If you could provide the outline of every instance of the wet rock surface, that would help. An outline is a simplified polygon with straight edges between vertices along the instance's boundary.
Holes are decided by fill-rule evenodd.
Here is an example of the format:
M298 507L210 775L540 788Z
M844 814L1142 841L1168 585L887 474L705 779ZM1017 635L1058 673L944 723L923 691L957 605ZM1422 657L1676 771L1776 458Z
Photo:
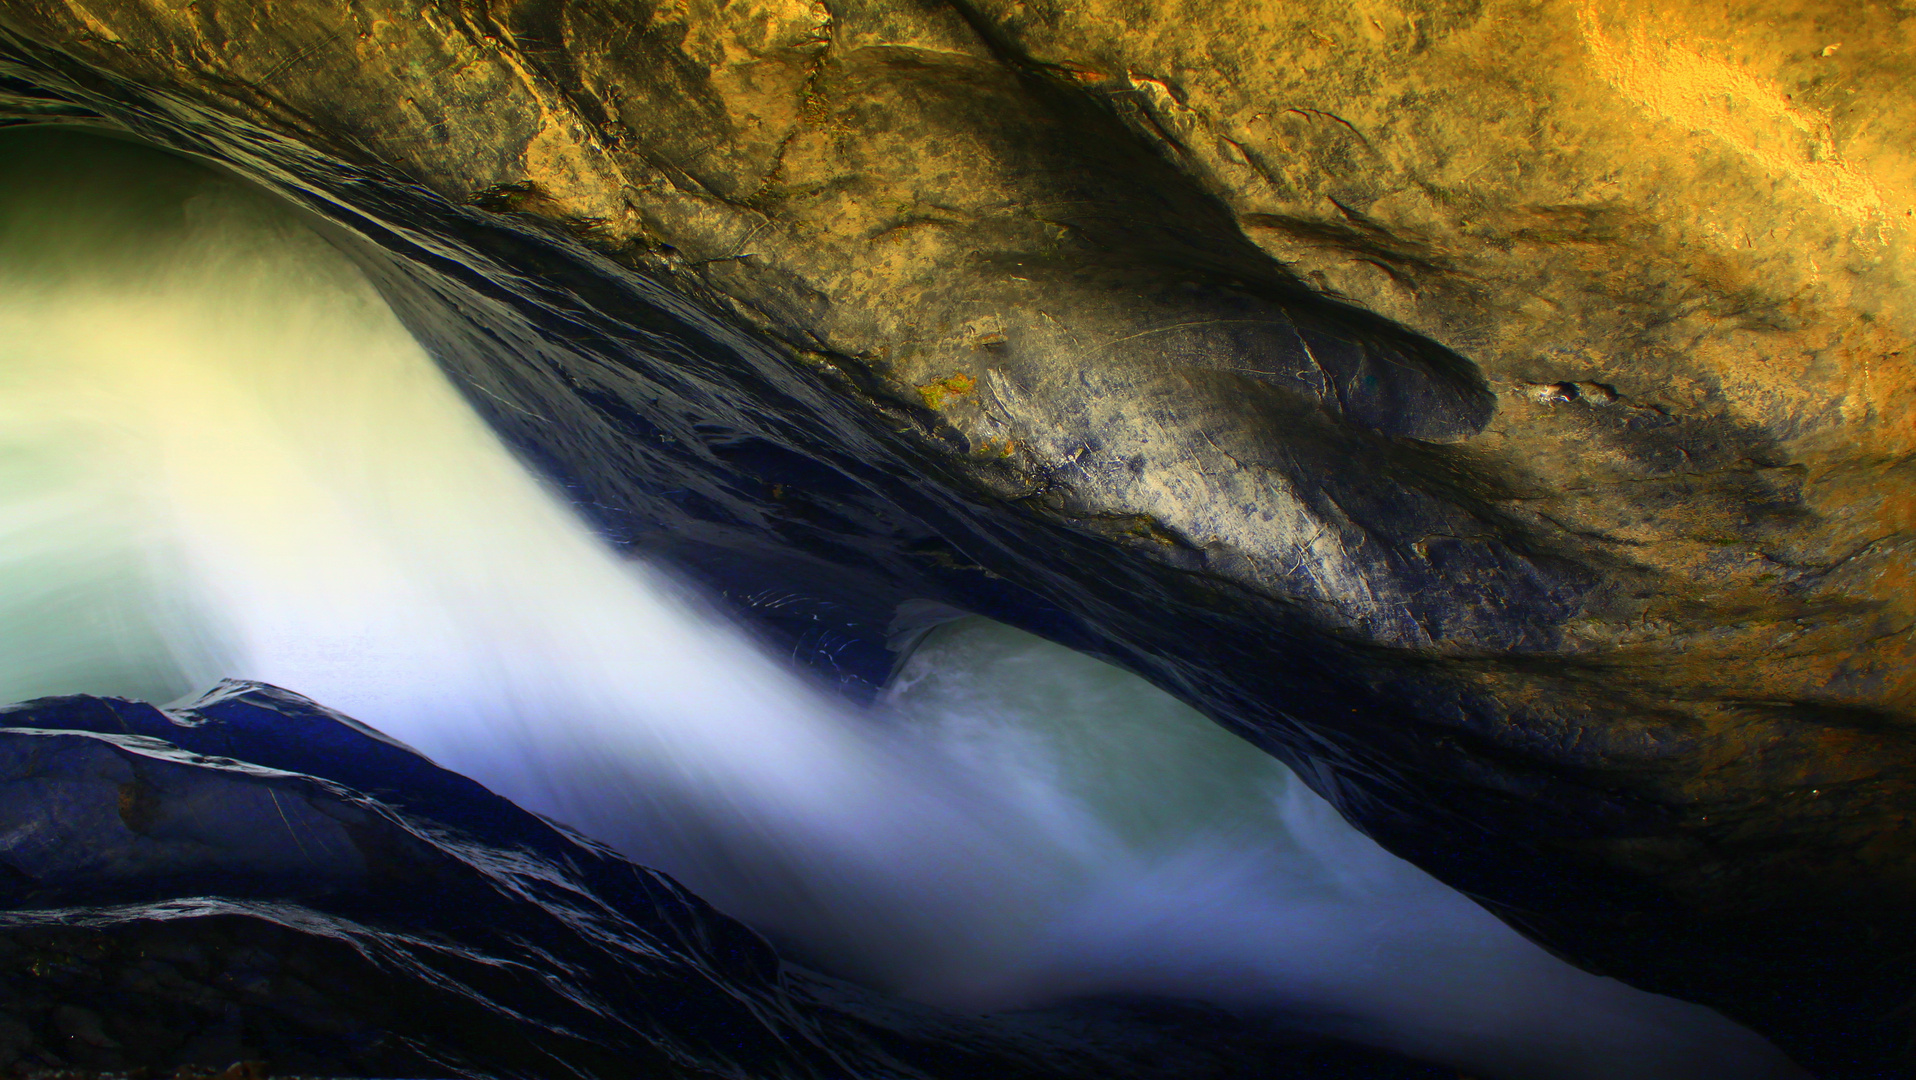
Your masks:
M9 802L0 839L5 895L0 918L0 1069L164 1073L258 1062L244 1080L266 1075L554 1077L936 1077L1159 1076L1436 1077L1446 1072L1194 1007L1108 1003L995 1018L962 1018L883 999L781 963L761 940L658 875L580 840L345 718L270 686L232 683L183 711L111 699L45 699L0 713L0 799Z
M1900 8L1778 1L1737 15L1701 4L1401 0L1371 5L928 3L290 3L10 0L0 7L7 116L89 123L219 161L326 217L483 413L621 543L680 564L851 691L882 679L894 609L912 599L982 612L1126 663L1282 757L1367 831L1586 966L1725 1010L1832 1076L1907 1068L1916 943L1916 741L1911 734L1910 299L1912 22Z

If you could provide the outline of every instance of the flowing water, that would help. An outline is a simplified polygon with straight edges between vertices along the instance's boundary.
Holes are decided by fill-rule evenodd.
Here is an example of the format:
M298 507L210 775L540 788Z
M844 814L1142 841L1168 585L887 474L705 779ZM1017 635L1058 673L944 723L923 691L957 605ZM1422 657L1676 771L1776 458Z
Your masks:
M1574 970L1353 830L1277 763L1126 672L979 618L934 629L871 710L852 707L783 667L662 572L617 558L493 437L349 260L287 210L236 182L150 151L75 134L0 133L0 701L83 691L169 701L230 675L275 683L362 719L502 793L666 870L803 961L919 999L962 1009L1011 1009L1091 994L1198 998L1511 1078L1726 1080L1797 1075L1768 1045L1710 1012Z

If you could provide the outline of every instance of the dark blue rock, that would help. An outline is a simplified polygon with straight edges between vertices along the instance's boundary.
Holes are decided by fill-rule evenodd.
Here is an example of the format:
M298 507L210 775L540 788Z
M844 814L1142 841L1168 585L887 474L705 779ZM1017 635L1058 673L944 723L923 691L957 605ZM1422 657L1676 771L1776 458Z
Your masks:
M784 964L762 940L665 878L551 824L354 721L275 687L233 681L184 710L93 697L46 698L0 711L0 1067L120 1070L264 1059L282 1073L377 1076L858 1078L925 1077L1415 1077L1447 1074L1364 1050L1277 1034L1269 1027L1193 1006L1107 1002L1000 1018L959 1018L889 1000Z

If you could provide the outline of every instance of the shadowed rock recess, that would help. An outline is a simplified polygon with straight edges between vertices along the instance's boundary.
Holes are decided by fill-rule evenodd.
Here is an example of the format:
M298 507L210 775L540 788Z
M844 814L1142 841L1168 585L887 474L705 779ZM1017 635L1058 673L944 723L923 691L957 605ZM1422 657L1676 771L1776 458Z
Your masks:
M1279 756L1360 826L1583 966L1723 1009L1826 1076L1901 1075L1916 1017L1916 728L1912 237L1916 232L1916 16L1901 4L1596 0L1020 0L474 0L0 0L0 112L18 121L92 124L219 162L323 216L483 413L623 545L678 563L848 691L882 679L895 606L918 598L991 615L1130 666Z

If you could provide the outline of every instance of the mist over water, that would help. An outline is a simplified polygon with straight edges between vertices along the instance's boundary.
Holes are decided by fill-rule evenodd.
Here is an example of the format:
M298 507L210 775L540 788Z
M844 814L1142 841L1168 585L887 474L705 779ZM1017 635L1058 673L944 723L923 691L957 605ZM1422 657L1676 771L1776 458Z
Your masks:
M78 691L171 701L231 675L275 683L359 718L503 794L667 871L804 962L933 1003L978 1010L1024 1007L1093 994L1195 997L1510 1078L1718 1080L1799 1075L1766 1044L1705 1009L1642 993L1563 965L1466 900L1357 834L1279 764L1127 673L1008 628L970 617L932 631L871 710L856 709L786 669L663 573L619 559L498 443L348 260L288 211L234 182L155 153L69 133L0 133L0 701Z

